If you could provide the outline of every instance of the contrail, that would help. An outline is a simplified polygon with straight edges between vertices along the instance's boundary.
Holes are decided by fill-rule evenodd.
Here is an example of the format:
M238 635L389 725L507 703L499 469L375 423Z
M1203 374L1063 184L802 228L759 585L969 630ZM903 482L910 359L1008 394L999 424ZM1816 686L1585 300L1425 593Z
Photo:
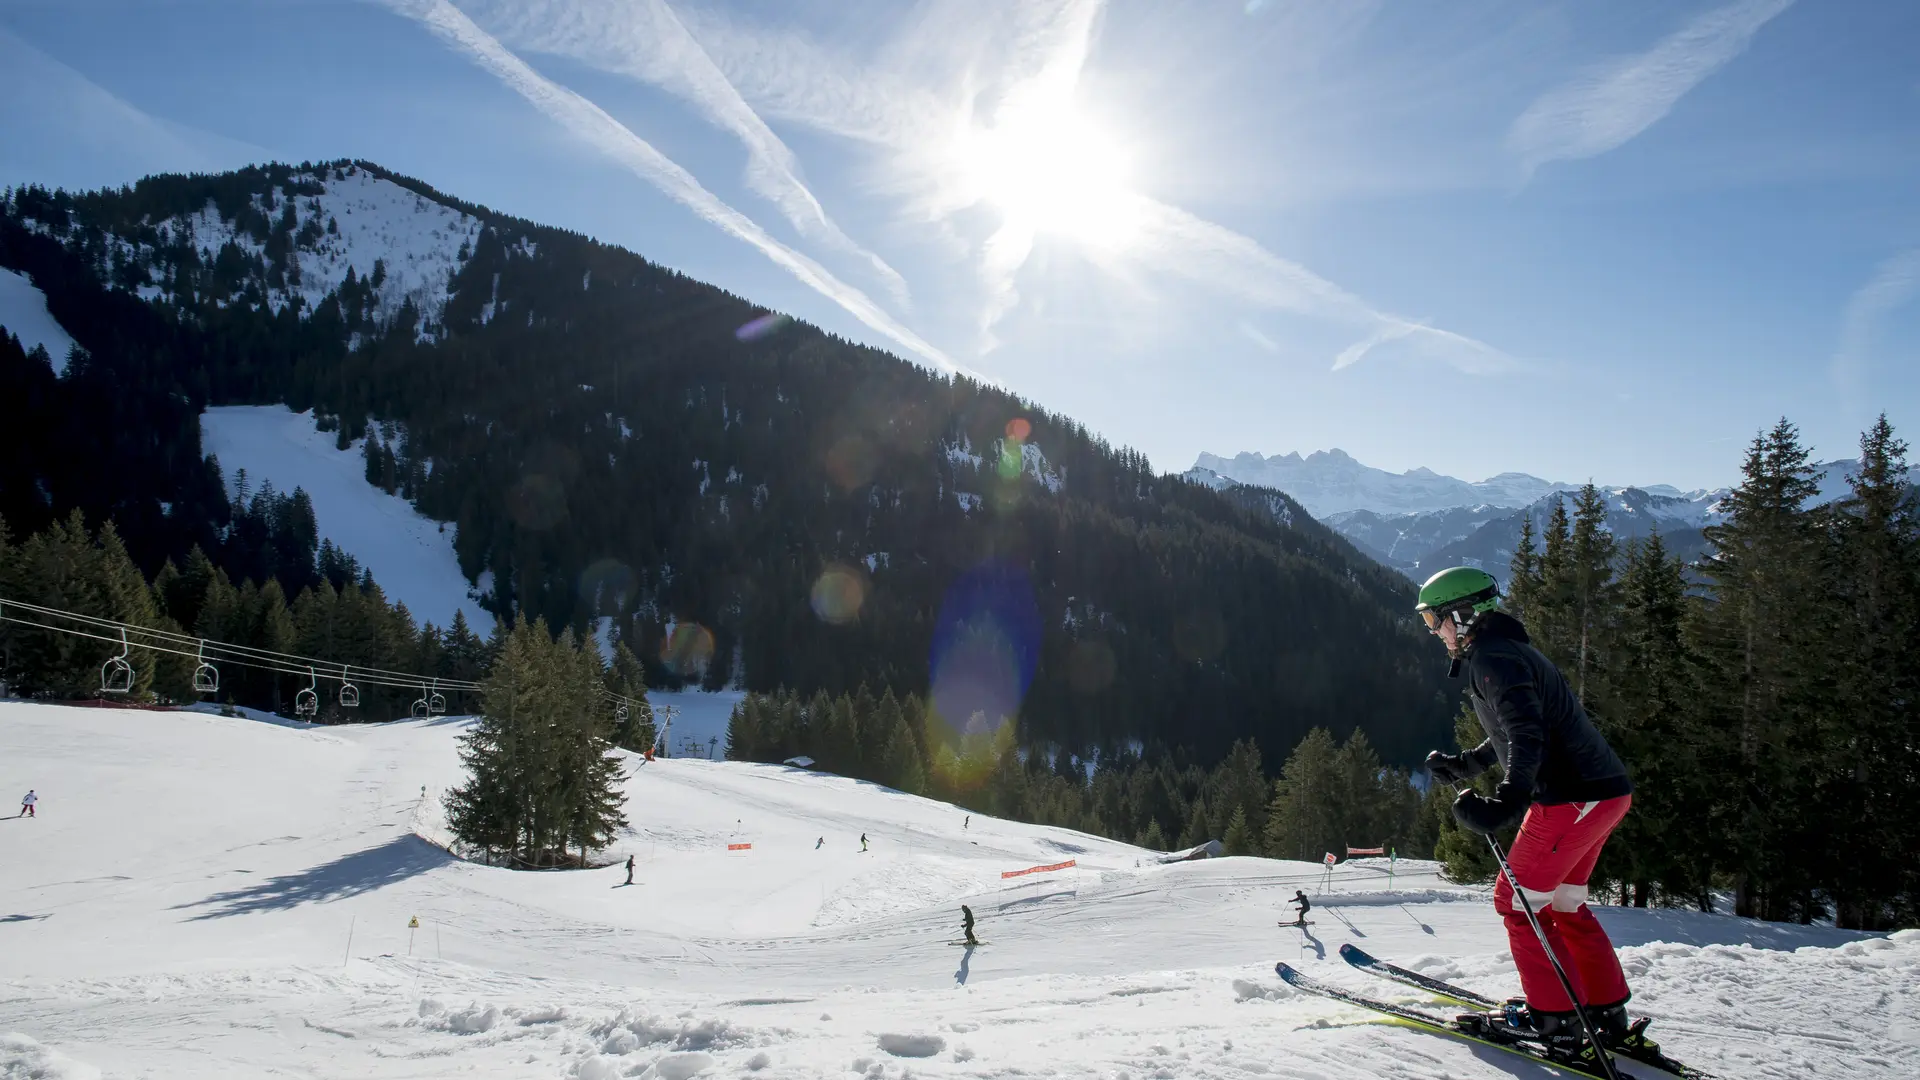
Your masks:
M421 23L442 39L470 55L481 66L562 125L715 226L748 243L805 284L836 303L867 326L942 369L955 372L963 370L940 350L889 315L861 291L836 279L827 269L769 236L760 226L704 188L691 174L584 97L541 76L446 0L387 0L395 10Z

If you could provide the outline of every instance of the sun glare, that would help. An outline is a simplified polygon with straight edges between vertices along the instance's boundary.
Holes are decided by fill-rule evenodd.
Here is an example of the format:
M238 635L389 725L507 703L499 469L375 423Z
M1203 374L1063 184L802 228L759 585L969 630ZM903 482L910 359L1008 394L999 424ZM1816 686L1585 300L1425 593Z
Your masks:
M1002 109L992 127L972 130L963 138L959 156L974 194L1002 210L1009 218L1040 232L1061 234L1102 249L1125 248L1135 230L1136 198L1127 188L1128 161L1119 142L1068 106L1031 105Z

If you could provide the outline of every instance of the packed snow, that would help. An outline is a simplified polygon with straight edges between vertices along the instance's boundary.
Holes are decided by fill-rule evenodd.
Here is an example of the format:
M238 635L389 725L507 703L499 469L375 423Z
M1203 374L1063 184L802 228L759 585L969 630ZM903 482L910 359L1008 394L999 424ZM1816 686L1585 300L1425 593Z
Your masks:
M1554 1074L1498 1052L1392 1025L1351 1007L1291 992L1271 970L1283 958L1317 976L1414 1001L1420 996L1349 971L1336 954L1344 941L1498 997L1515 983L1485 889L1448 885L1426 864L1359 859L1334 868L1238 857L1162 866L1146 851L1081 833L1004 821L857 781L789 767L681 759L627 760L627 813L633 824L596 871L529 873L484 867L448 856L439 797L458 780L460 717L330 729L210 715L0 703L0 792L39 792L38 817L0 821L0 1076L307 1077L1101 1077L1524 1078ZM1722 1077L1873 1080L1920 1075L1920 932L1876 936L1683 912L1602 908L1644 1010L1673 1054ZM1276 926L1295 887L1317 894L1313 926ZM957 948L960 903L973 906L984 948ZM1002 872L1071 860L1075 867L1003 880Z
M45 294L25 275L12 270L0 269L0 327L19 339L24 349L30 353L36 346L45 346L55 374L64 373L74 341L52 316L47 307Z
M470 627L484 638L495 624L491 615L479 606L454 554L452 527L420 515L406 499L387 493L365 480L365 461L358 442L346 451L336 449L334 434L318 431L311 412L296 413L282 406L227 406L208 408L201 416L202 452L216 455L230 487L244 468L253 491L268 483L283 494L303 487L312 499L321 537L344 549L370 571L391 601L404 602L415 619L446 627L457 609L465 612Z

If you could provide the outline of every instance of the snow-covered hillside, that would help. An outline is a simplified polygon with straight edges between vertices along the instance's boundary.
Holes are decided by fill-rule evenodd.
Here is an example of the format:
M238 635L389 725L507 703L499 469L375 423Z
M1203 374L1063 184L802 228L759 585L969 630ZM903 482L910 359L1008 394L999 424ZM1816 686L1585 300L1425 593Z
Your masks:
M484 637L495 621L475 600L454 555L452 528L422 516L405 499L387 493L365 480L365 465L358 444L346 451L336 449L333 435L318 431L311 412L294 413L285 406L232 406L208 408L201 416L202 452L217 456L229 486L235 484L242 469L254 491L269 483L282 493L303 487L312 499L321 537L332 540L370 570L390 600L404 602L415 619L446 627L456 609L464 611L470 626Z
M1498 1078L1549 1074L1471 1045L1382 1023L1356 1009L1287 992L1271 972L1280 958L1327 979L1365 986L1334 954L1344 941L1498 996L1514 986L1501 928L1482 889L1446 885L1427 865L1361 860L1338 867L1306 930L1274 925L1294 887L1319 892L1319 866L1243 858L1163 866L1135 848L1074 832L1006 822L859 782L775 766L629 759L627 812L635 827L608 855L637 857L636 885L623 887L623 870L525 874L459 862L443 852L438 796L458 779L455 718L325 730L191 713L94 710L0 703L0 792L39 791L39 817L0 821L0 1076L315 1077L1128 1077ZM1920 1074L1920 932L1887 938L1673 911L1602 908L1644 1009L1672 1052L1723 1077L1877 1080ZM982 949L953 948L961 902L979 914ZM1070 859L1076 868L1003 880L1002 872Z
M345 280L350 269L359 280L375 282L375 318L388 322L410 301L420 316L415 335L424 340L437 334L455 274L469 256L484 224L478 219L354 165L345 165L292 174L288 186L274 186L271 197L253 196L252 205L263 221L289 222L291 266L280 281L267 283L263 299L277 313L297 298L307 314ZM197 212L150 222L152 241L112 237L111 249L122 262L147 269L147 280L134 287L144 299L170 298L168 279L157 270L155 252L183 242L193 245L204 265L218 265L229 243L244 265L266 266L270 236L264 231L250 231L236 216L225 216L211 201ZM316 188L318 193L298 193L297 187Z
M12 270L0 269L0 327L20 340L24 349L30 353L36 346L45 347L55 373L64 373L74 341L47 310L45 294L25 275Z

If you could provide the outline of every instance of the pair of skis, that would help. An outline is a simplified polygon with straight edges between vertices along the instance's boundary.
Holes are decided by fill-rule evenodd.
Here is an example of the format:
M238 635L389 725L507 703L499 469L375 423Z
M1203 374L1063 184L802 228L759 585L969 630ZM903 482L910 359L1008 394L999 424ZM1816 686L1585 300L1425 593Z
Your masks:
M1598 1076L1604 1075L1597 1066L1570 1061L1549 1052L1543 1041L1486 1030L1475 1031L1463 1026L1454 1018L1411 1006L1386 1001L1311 978L1283 961L1276 966L1277 975L1296 989L1384 1014L1410 1026L1471 1041L1549 1064ZM1503 1004L1469 990L1378 959L1351 944L1341 945L1340 957L1358 970L1476 1010L1498 1010ZM1623 1061L1649 1066L1688 1080L1713 1080L1717 1078L1657 1053L1642 1056L1625 1049L1611 1051L1616 1066Z

